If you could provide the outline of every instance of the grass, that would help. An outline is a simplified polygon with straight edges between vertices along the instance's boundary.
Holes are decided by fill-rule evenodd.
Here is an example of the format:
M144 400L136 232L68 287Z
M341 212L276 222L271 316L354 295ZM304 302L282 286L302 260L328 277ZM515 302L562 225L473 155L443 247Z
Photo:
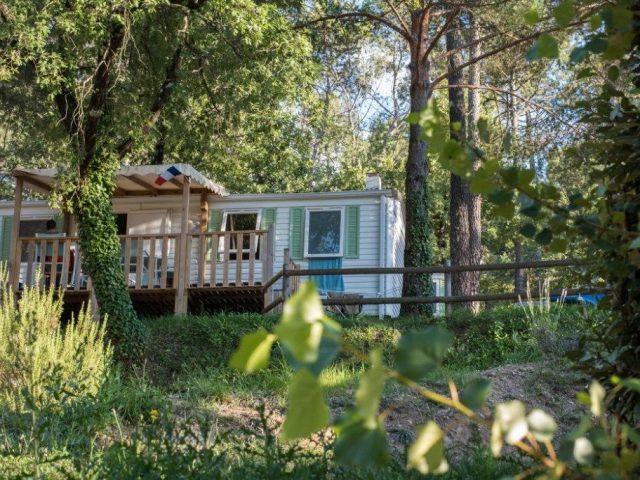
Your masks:
M227 368L228 360L244 335L262 326L271 331L278 317L244 314L223 314L212 316L164 317L144 320L152 333L143 367L124 376L115 370L95 395L56 411L30 416L4 411L0 417L0 469L7 478L31 476L46 478L139 478L153 472L157 478L196 478L204 472L211 478L309 478L382 479L419 478L417 474L405 471L402 450L412 441L415 425L424 421L423 415L442 415L440 411L418 397L409 397L404 388L388 382L383 404L401 410L412 422L398 423L392 435L399 447L390 466L374 471L340 467L331 460L331 442L320 442L311 449L278 443L273 429L281 420L291 371L277 345L273 350L271 366L250 376ZM440 319L406 318L380 320L369 318L341 319L349 354L344 352L319 377L332 408L338 412L350 405L360 377L367 367L361 358L373 348L381 348L386 362L392 364L395 344L404 332L436 323L443 324L456 333L456 340L441 370L427 379L433 388L445 390L448 377L460 386L483 370L510 364L538 362L539 367L523 386L527 396L546 398L554 396L560 420L574 420L575 412L563 405L560 391L573 388L577 377L563 374L539 361L558 357L565 333L583 327L575 309L568 308L551 313L543 336L520 308L493 309L474 317L461 312ZM453 462L445 479L497 478L522 471L522 467L515 458L494 459L476 435L470 448ZM221 405L240 406L234 417L224 418L216 413ZM263 403L275 411L269 422L254 412ZM211 449L193 448L204 441L205 431L214 431ZM222 424L211 430L212 417ZM236 418L240 415L251 413L251 418Z

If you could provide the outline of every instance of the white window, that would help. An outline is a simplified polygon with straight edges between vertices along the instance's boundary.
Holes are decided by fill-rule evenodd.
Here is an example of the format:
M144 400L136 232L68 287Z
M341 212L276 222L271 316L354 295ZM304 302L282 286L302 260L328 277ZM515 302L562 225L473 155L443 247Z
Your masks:
M261 222L261 215L260 211L225 211L223 215L222 224L222 231L232 232L251 231L258 230ZM229 256L230 260L235 260L239 248L242 250L242 260L249 260L251 248L250 242L251 238L250 233L242 234L242 245L238 246L238 239L237 235L231 235L230 242ZM259 260L259 244L260 240L259 236L255 236L255 243L253 246L255 258ZM219 252L224 252L224 238L220 238Z
M304 248L305 256L310 257L338 257L343 255L344 219L344 208L311 208L306 210Z

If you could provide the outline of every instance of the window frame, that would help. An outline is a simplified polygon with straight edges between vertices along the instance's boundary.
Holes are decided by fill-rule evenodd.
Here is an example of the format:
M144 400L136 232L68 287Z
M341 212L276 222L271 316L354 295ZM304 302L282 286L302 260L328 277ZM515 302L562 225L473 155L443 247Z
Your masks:
M334 206L329 207L309 207L305 208L304 239L303 256L306 258L327 258L344 257L345 225L345 207L343 206L338 207ZM339 245L339 252L335 253L327 253L323 254L313 253L309 253L309 239L310 217L311 213L316 212L321 212L323 211L336 211L340 212L340 222Z
M260 227L262 219L262 209L224 209L222 217L220 231L221 234L233 230L226 230L226 227L229 214L233 215L238 214L256 214L256 226L253 230L260 230ZM224 235L221 235L218 241L218 255L220 259L224 258L225 247L224 240ZM260 244L260 237L258 236L255 247L254 255L256 260L259 260ZM242 255L242 260L248 260L250 256L251 248L243 249L241 249ZM237 245L236 248L229 248L229 252L230 260L236 260L231 258L231 255L237 255L238 252ZM247 258L245 259L245 253Z

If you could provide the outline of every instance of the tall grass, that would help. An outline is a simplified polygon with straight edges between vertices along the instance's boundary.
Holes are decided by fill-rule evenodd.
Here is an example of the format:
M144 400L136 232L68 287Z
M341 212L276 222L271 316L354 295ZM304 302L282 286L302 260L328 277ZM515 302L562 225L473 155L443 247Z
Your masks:
M14 293L8 285L6 268L0 266L0 404L16 412L26 409L45 409L54 407L62 400L96 394L108 376L113 351L105 341L105 322L99 323L92 320L88 309L83 310L77 318L63 327L60 321L62 310L62 301L53 289L41 289L36 281L36 287L27 287L21 291L16 303Z

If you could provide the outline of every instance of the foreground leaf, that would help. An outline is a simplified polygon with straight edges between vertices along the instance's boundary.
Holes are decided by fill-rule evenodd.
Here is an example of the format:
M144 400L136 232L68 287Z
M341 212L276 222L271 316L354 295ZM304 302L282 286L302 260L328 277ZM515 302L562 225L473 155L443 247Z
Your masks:
M285 302L281 319L275 330L281 342L297 361L304 363L312 363L318 360L318 351L322 338L324 326L321 321L325 316L319 296L313 282L305 282L295 294Z
M465 387L460 396L461 403L474 410L480 409L485 403L491 391L491 383L488 379L478 378L469 382Z
M305 437L327 426L330 419L329 409L325 401L324 394L316 377L306 369L302 369L295 374L289 386L287 415L283 427L283 437L286 441Z
M440 327L430 327L422 331L416 332L410 332L402 336L398 344L395 357L395 369L404 376L412 380L417 381L423 378L429 373L436 369L440 364L453 341L453 334L447 330Z
M527 417L527 422L529 426L529 429L537 441L550 441L553 437L553 435L557 429L557 424L553 418L545 412L539 409L533 409Z
M256 332L244 336L241 340L240 346L232 356L230 360L230 367L242 370L248 373L250 373L266 367L269 362L271 349L276 339L276 335L270 334L261 326Z
M495 420L498 424L506 442L513 445L522 439L528 433L528 425L525 416L526 411L523 403L517 400L496 405Z
M334 452L336 460L341 464L362 466L381 465L387 464L390 458L388 443L384 429L378 419L365 419L357 414L353 415L335 427L337 439L334 445Z
M423 474L441 474L448 471L448 464L444 456L444 434L440 427L433 421L430 421L419 431L416 439L408 450L408 468L414 469Z
M371 367L362 377L356 395L356 404L359 409L362 416L368 419L376 418L386 378L386 372L382 360L382 354L381 350L377 349L370 353L371 363Z

